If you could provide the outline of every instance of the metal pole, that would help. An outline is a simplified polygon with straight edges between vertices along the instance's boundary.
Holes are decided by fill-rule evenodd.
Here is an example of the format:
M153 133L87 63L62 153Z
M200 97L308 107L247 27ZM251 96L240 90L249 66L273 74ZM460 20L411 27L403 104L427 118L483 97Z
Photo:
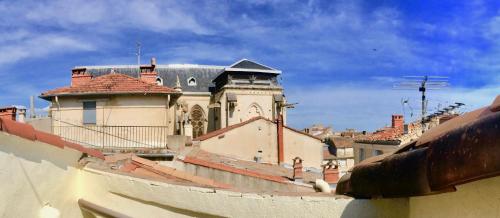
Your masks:
M35 118L36 116L35 111L34 100L34 96L30 96L30 118Z
M426 132L425 131L424 116L425 118L426 112L426 104L425 106L426 96L425 97L426 85L427 77L426 75L422 83L420 89L418 90L422 92L422 99L421 106L422 104L422 109L421 113L422 113L421 121L422 129L422 133Z

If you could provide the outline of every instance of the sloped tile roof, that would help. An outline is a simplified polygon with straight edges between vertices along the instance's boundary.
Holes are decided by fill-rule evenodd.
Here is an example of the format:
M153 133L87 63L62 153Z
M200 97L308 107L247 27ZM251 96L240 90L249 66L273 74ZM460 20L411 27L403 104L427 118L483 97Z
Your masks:
M47 99L52 96L67 95L103 94L161 94L180 93L171 88L145 82L127 75L121 74L108 74L102 76L96 77L85 83L80 85L59 88L42 93L40 97Z
M81 145L70 142L64 140L59 136L39 131L33 128L31 125L14 121L9 119L4 118L0 118L0 131L26 139L33 141L39 141L56 147L63 148L67 147L98 158L100 159L104 159L104 155L99 151L91 148L87 148Z

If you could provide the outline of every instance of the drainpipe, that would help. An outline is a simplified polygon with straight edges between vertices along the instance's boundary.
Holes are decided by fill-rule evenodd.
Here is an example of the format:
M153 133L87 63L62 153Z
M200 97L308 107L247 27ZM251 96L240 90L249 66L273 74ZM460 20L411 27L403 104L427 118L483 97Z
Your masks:
M280 112L277 119L277 134L278 152L278 164L280 165L284 163L284 154L283 135L283 116Z
M60 105L59 101L58 96L55 96L55 102L57 105L57 109L59 117L58 120L58 125L59 129L58 129L60 132L61 120L62 119L61 116ZM54 129L52 126L53 132L54 134Z

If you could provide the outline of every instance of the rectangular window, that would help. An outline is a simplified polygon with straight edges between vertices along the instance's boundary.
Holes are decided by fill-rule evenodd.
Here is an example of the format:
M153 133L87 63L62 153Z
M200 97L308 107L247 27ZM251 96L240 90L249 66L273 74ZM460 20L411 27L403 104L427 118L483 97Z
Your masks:
M383 155L382 154L384 153L380 150L373 150L373 156Z
M96 102L94 101L87 101L83 102L83 124L96 124Z
M364 150L365 149L361 148L359 150L359 161L361 161L365 159L365 155Z

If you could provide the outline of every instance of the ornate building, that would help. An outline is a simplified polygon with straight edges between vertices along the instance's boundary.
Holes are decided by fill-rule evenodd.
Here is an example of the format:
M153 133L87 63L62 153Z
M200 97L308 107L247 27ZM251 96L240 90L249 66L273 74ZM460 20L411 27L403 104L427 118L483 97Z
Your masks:
M149 65L82 66L76 67L72 70L72 83L70 87L65 87L42 93L41 98L51 101L51 115L59 120L53 122L53 126L60 126L60 121L74 125L86 126L90 125L99 126L164 126L169 135L186 135L194 138L212 131L245 121L256 116L261 116L274 121L281 113L286 121L286 113L283 106L286 101L283 94L283 89L278 82L280 71L256 62L244 59L229 66L215 66L184 64L157 65L154 57ZM90 116L91 123L86 120L86 115ZM97 92L92 87L101 87ZM169 90L156 90L161 87ZM111 74L120 76L107 76ZM127 80L127 84L122 83ZM156 86L151 87L146 84Z

